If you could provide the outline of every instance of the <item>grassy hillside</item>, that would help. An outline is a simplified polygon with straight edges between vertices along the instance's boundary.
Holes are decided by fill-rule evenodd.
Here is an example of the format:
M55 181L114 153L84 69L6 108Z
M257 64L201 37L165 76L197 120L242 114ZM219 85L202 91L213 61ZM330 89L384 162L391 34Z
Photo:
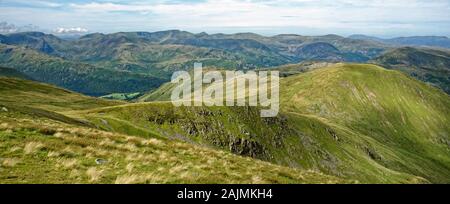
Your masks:
M10 67L27 75L36 80L52 84L85 94L97 96L120 92L134 92L147 91L160 85L163 81L162 79L146 74L133 73L133 72L114 69L107 69L102 67L98 67L85 63L70 61L57 57L52 56L27 48L15 46L0 44L0 66Z
M338 176L363 182L388 183L402 183L429 182L412 174L389 169L373 161L368 152L372 151L371 144L363 140L360 135L335 125L325 123L313 117L305 117L293 114L283 114L276 118L264 119L259 118L259 111L251 108L228 108L224 107L206 108L178 108L174 109L170 103L153 102L155 103L132 104L108 108L103 108L80 112L75 115L71 114L72 117L90 121L103 130L144 137L167 138L228 151L239 155L248 156L273 163L300 169L313 169ZM342 139L346 137L352 138L356 141L348 144L336 141L336 134ZM387 145L386 149L391 149Z
M80 110L121 104L124 102L104 100L86 96L64 89L50 85L33 81L14 78L2 77L0 76L0 99L0 104L11 106L24 106L32 108L38 108L47 110L61 112L59 111Z
M450 97L438 89L411 78L397 71L388 70L374 65L360 64L333 64L326 67L312 69L304 73L292 75L281 80L281 112L276 118L260 118L258 107L173 107L170 102L120 103L96 99L85 97L50 86L17 79L4 80L2 95L10 95L0 103L7 111L0 111L3 129L2 156L3 167L14 167L4 181L16 181L21 178L28 182L37 182L26 172L27 164L49 164L48 168L56 166L58 170L52 178L64 180L50 180L54 182L158 182L255 182L260 181L272 183L311 182L337 182L356 181L364 183L450 183L449 128ZM162 87L159 91L163 97L169 93L172 87ZM148 148L141 143L164 145ZM249 180L247 174L259 174L257 178ZM52 103L56 98L62 98L60 103ZM64 101L73 97L81 101ZM178 167L188 173L180 174ZM53 155L64 155L54 160ZM54 93L46 98L45 92ZM209 165L208 160L218 161ZM299 177L313 171L309 176ZM221 154L203 152L198 149Z
M292 64L288 64L274 67L257 69L257 71L267 71L276 70L280 72L280 77L285 77L296 74L307 72L312 70L329 66L335 64L331 62L309 61L304 61L304 62ZM162 84L159 88L152 90L144 94L135 100L140 102L157 101L170 101L171 92L177 85L170 82L165 82L167 83ZM224 71L220 69L210 68L204 68L203 71L206 72L213 70L214 71L219 70ZM191 71L191 76L193 76L192 73Z
M433 85L442 89L447 93L450 93L450 52L446 50L435 50L423 48L417 48L407 47L405 48L401 48L390 51L374 59L372 62L388 68L401 71L415 78Z
M5 77L17 78L24 79L32 80L32 78L28 76L23 73L11 68L0 67L0 76Z
M287 168L221 151L217 151L184 143L152 138L148 139L100 131L99 130L58 123L47 119L31 118L13 113L0 112L0 121L0 183L339 183L348 182L346 181L314 171L303 171Z
M169 140L161 137L157 139L157 134L146 137L138 137L112 132L101 131L94 126L87 122L68 117L64 112L110 106L124 103L91 98L52 86L30 81L1 77L0 82L0 94L8 97L1 97L0 103L0 183L345 183L349 181L330 176L311 170L300 170L279 166L247 157L242 157L223 151L219 151L183 142Z
M372 65L337 64L284 78L281 82L281 114L272 120L259 118L257 108L222 107L208 108L173 108L170 103L154 102L99 109L82 112L77 116L91 121L106 130L148 136L158 132L164 132L160 136L187 141L229 150L235 153L254 157L275 163L298 168L312 168L328 173L365 182L416 182L425 179L431 182L449 182L450 174L448 143L450 101L448 96L435 88L410 78L397 71L391 71ZM141 100L168 100L174 85L167 84L146 96Z
M342 132L333 134L340 143L358 145L359 154L364 153L375 163L389 169L417 175L425 178L433 182L448 182L450 171L449 161L450 103L450 97L439 90L423 83L414 80L396 71L391 71L372 65L341 65L315 70L307 73L286 78L282 84L283 89L281 102L283 111L297 115L315 118L323 123L332 125ZM352 158L358 154L352 153Z

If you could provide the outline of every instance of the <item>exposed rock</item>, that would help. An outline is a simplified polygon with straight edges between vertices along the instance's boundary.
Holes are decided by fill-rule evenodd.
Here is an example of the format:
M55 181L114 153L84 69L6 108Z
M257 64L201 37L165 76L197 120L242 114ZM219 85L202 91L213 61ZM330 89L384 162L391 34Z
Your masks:
M268 156L264 146L255 141L246 140L241 138L231 137L230 139L229 146L229 150L234 153L236 154L253 157L254 158L267 158Z
M105 125L110 125L107 123L109 122L103 119L101 119L101 122Z
M365 147L364 150L368 156L372 159L376 161L378 161L382 160L382 158L375 150L368 147Z
M48 128L43 128L39 130L39 133L49 136L51 136L55 134L56 132L56 130Z
M8 112L8 109L6 107L2 107L1 110L5 112Z
M329 128L326 128L326 129L331 136L337 141L339 141L339 138L334 130Z
M98 158L95 160L96 164L101 165L107 163L108 161L104 159Z

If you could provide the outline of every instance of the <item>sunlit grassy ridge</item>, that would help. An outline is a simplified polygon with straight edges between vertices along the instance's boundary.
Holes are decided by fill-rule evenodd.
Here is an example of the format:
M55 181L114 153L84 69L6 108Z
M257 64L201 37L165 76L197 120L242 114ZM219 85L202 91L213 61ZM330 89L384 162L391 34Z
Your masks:
M285 87L282 92L281 103L284 112L298 114L316 118L326 124L332 124L343 132L335 135L344 143L350 144L354 143L366 145L361 147L373 161L389 169L416 175L426 178L433 182L449 182L450 176L450 152L449 147L450 117L450 97L438 89L412 79L397 71L391 71L372 65L356 65L340 64L329 68L315 70L311 72L286 78L281 87Z
M442 91L412 79L397 71L389 71L373 65L338 64L282 79L280 88L282 111L278 117L271 119L259 118L259 109L244 107L187 107L175 108L168 102L142 103L97 109L78 113L78 117L89 120L106 130L139 135L175 138L190 142L214 147L296 168L315 169L331 174L364 182L389 183L400 183L425 181L434 182L449 182L450 176L448 138L449 129L448 125L449 99ZM151 93L147 99L167 100L174 85L168 84Z
M43 150L52 145L46 142L58 141L52 152L60 152L64 145L74 145L71 138L76 138L80 145L72 147L78 151L77 161L82 163L74 180L68 179L59 182L116 182L123 181L144 182L220 183L224 182L241 183L261 181L272 183L309 182L343 182L355 180L365 183L450 183L449 117L450 97L438 89L408 77L398 71L390 71L373 65L357 64L335 64L330 66L283 78L280 86L281 112L276 118L260 118L258 107L175 107L169 102L125 103L89 98L69 92L65 94L59 89L27 82L30 86L17 86L18 91L8 92L16 86L11 84L9 89L4 89L1 93L9 96L0 102L8 111L0 111L4 128L2 132L5 143L2 156L5 166L16 166L22 159L23 165L33 162L56 165L47 152L41 157L28 158L20 149ZM130 173L127 159L129 153L106 149L99 144L111 143L106 139L115 141L116 149L125 145L140 152L145 159L139 160L129 166L141 166L137 172ZM198 152L196 148L227 155L240 165L231 168L227 159L211 156L218 161L209 167L194 173L205 161L196 158L204 158L205 152ZM160 165L162 170L177 169L178 161L193 163L182 168L193 175L173 178L173 174L155 173L154 169ZM309 177L283 176L260 160L286 167L269 165L284 171L296 172L303 175L310 170L346 179L342 180L314 173ZM141 146L137 143L131 144L119 141L121 137L142 141L158 141L166 146L158 151ZM147 155L158 158L162 155L171 154L173 161L166 163L157 159L149 165ZM158 99L170 96L171 84L152 93L161 93ZM45 99L45 92L29 90L25 87L46 88L55 95ZM95 159L115 160L114 166L95 165ZM178 152L178 145L184 145L193 155L186 157ZM9 181L18 180L17 172L26 171L27 167L23 166L22 170L15 170ZM243 178L255 171L259 176L251 180ZM92 149L103 150L103 154L88 154ZM24 110L15 96L23 96ZM63 103L49 103L57 96ZM10 154L9 148L17 150L17 154ZM16 79L7 83L23 83ZM249 163L261 164L257 169ZM29 138L37 139L36 143L30 143ZM160 179L153 179L154 174L159 175ZM69 166L77 162L67 161ZM19 124L32 126L23 128ZM68 141L60 135L67 135ZM103 173L101 167L108 167ZM249 156L244 158L234 154ZM104 175L103 180L96 175ZM141 156L132 154L136 159Z
M334 124L326 123L317 118L295 114L282 114L275 118L259 118L259 109L246 107L184 107L174 108L170 102L150 102L109 107L72 113L71 116L92 122L101 129L149 138L167 138L228 151L236 154L248 156L293 168L306 169L313 169L346 178L358 180L362 182L395 183L427 182L424 178L418 177L412 174L387 168L372 158L375 151L371 140L360 134ZM391 151L389 146L381 145L384 150ZM387 160L393 159L387 155Z
M112 132L107 132L99 130L89 122L75 119L67 116L71 111L115 105L124 103L91 98L62 89L39 83L17 79L5 78L0 78L1 88L0 93L5 96L0 101L0 183L340 183L348 181L310 170L297 170L272 164L247 157L243 157L224 151L219 151L183 142L169 140L158 136L159 131L146 137L140 133L138 137Z
M223 151L217 151L184 143L150 138L135 137L58 123L50 120L38 118L30 119L26 116L14 115L13 119L10 113L6 114L2 113L0 117L0 183L334 183L347 181L313 171L302 171L279 166L249 158L240 157Z
M43 109L53 111L57 111L78 110L122 104L124 102L103 100L87 96L46 84L37 82L14 78L8 78L0 76L0 104L15 106L24 106Z

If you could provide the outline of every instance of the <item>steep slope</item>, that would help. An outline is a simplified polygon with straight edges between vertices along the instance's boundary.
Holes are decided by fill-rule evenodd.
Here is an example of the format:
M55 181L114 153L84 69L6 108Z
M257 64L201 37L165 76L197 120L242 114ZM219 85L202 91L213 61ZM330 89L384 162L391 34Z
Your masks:
M0 43L12 45L21 45L29 48L34 49L47 54L58 54L56 48L68 45L64 40L62 40L55 36L50 34L46 34L38 32L25 32L23 33L15 33L4 36L0 39Z
M341 56L339 56L340 54L338 49L332 45L328 43L319 42L317 43L311 43L304 46L300 47L296 50L296 54L300 57L304 59L315 59L334 60L338 61L339 60L343 60Z
M446 50L439 50L420 48L404 47L406 48L399 48L388 52L378 57L371 61L373 63L378 64L391 69L399 70L408 74L420 80L434 85L442 89L447 93L450 93L450 52Z
M222 151L218 151L185 143L163 139L135 137L121 134L101 131L76 120L52 111L53 110L75 110L117 104L113 102L95 99L77 94L55 87L30 81L8 78L0 78L1 95L9 98L0 98L0 183L347 183L348 181L314 171L303 171L275 165L257 160L242 157Z
M184 143L155 139L146 139L96 130L37 118L32 118L14 113L0 112L0 171L0 183L248 183L347 183L347 181L313 171L302 171L275 165L265 162L237 156L226 152L213 150Z
M0 67L0 76L4 77L8 77L24 79L32 80L32 78L26 75L25 74L14 69L2 67Z
M303 73L316 69L330 66L334 64L335 63L330 62L316 61L305 61L300 63L294 64L289 64L271 68L267 69L264 70L266 71L275 70L279 71L280 75L280 77L285 77L296 74Z
M50 56L34 50L21 47L0 44L0 66L10 67L22 72L36 80L56 85L75 91L90 95L98 96L118 92L134 92L147 91L160 85L163 80L159 78L148 75L135 73L92 66L90 64L68 61L61 58Z
M302 73L316 69L325 67L330 66L336 63L331 62L311 61L302 61L304 62L293 64L288 64L274 67L257 69L259 71L266 71L275 70L279 71L281 77L284 77L296 74ZM170 82L165 82L167 83L162 84L159 88L152 90L140 96L134 100L138 102L161 101L170 101L172 91L177 85ZM204 69L204 73L208 71L208 69ZM221 70L219 69L211 69L214 70ZM192 71L191 74L192 77Z
M95 108L116 105L124 104L124 102L105 100L86 96L54 86L38 82L15 78L4 77L0 76L0 104L4 106L24 106L32 108L36 108L60 112L60 111L79 110Z
M450 172L449 151L450 113L450 97L436 89L411 79L396 71L389 71L382 68L370 65L337 65L329 68L319 69L300 75L289 77L283 81L282 104L283 111L304 117L311 117L323 122L334 126L342 132L333 134L340 143L358 145L360 149L359 153L365 153L372 161L389 169L421 176L433 182L448 182ZM348 132L347 137L344 132Z
M338 48L329 43L321 42L315 42L313 43L309 43L297 48L295 52L296 56L303 60L323 60L327 61L348 62L363 62L368 60L370 58L358 54L341 52Z
M151 103L134 104L70 113L70 117L86 120L104 130L143 137L149 137L166 138L228 151L240 155L247 156L282 165L300 169L313 169L349 179L372 183L406 183L429 182L423 178L411 174L389 169L371 160L367 152L372 150L372 146L363 139L359 140L359 135L334 125L325 123L315 118L301 116L294 114L282 114L275 118L260 118L258 109L246 107L213 107L209 108L203 107L198 108L188 107L174 108L170 102L155 102ZM342 139L347 137L355 139L349 144L343 144L336 141L336 134Z
M389 71L373 65L355 65L337 64L322 68L317 68L305 73L287 77L281 81L281 112L278 117L270 119L260 118L258 108L240 107L189 107L173 108L170 102L155 102L104 108L78 113L78 117L86 119L106 130L141 135L147 135L157 132L163 132L162 136L229 150L235 153L254 157L275 163L298 168L317 169L327 173L366 182L386 183L428 181L438 183L446 183L450 179L448 126L450 103L449 97L435 88L426 85L395 71ZM141 100L168 100L174 85L167 84L146 96Z

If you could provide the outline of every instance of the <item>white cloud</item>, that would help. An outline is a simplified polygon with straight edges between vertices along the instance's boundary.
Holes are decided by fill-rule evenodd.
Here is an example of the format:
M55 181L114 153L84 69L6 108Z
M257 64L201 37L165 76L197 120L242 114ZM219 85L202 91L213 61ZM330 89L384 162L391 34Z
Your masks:
M290 0L284 1L276 0L256 1L220 0L206 0L208 1L197 3L189 3L185 2L179 3L129 3L125 4L115 3L100 3L70 4L72 8L81 12L95 12L99 13L118 12L128 12L138 14L150 14L162 23L175 26L191 25L204 26L231 26L235 27L256 26L308 26L317 28L335 26L339 27L354 21L379 22L383 21L387 23L396 22L439 21L448 21L449 8L442 6L449 5L448 1L438 0L427 2L420 0L326 0L319 1L305 0Z
M36 31L40 31L39 27L35 26L31 24L23 26L17 26L13 24L10 24L6 22L0 22L0 33L2 34L6 34L20 32Z
M59 8L54 9L11 7L0 7L0 18L10 22L31 23L44 26L51 29L59 26L76 25L93 30L103 32L129 31L144 30L152 31L164 29L181 29L191 31L223 32L246 31L252 32L259 29L264 30L272 30L271 34L286 32L293 32L309 34L313 31L318 34L335 33L340 34L363 33L367 34L412 33L409 35L430 34L434 33L446 35L450 34L450 0L444 0L241 0L210 0L195 2L189 1L158 0L154 1L140 0L129 1L117 0L94 0L90 1L70 1ZM41 15L30 15L37 13Z
M88 29L79 27L74 27L70 28L58 28L54 30L55 33L60 34L72 34L87 33L88 31Z
M46 8L55 8L63 6L64 4L51 1L39 0L1 0L0 3L11 4L15 4L21 6L37 7Z
M13 24L9 24L6 22L0 22L0 33L4 34L8 33L12 33L17 32L18 28Z

